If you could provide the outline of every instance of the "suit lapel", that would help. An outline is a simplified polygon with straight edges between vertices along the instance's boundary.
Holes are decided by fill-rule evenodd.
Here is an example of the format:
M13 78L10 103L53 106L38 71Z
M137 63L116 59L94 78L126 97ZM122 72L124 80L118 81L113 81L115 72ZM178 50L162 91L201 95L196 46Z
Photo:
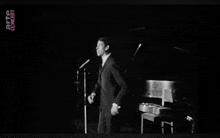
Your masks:
M108 63L109 63L111 56L109 56L104 64L104 65L101 69L100 74L101 76L101 74Z
M100 69L99 72L99 79L101 85L102 79L101 81L101 76L104 69L109 62L111 57L109 56L105 63L103 67L102 68L102 63L99 68Z

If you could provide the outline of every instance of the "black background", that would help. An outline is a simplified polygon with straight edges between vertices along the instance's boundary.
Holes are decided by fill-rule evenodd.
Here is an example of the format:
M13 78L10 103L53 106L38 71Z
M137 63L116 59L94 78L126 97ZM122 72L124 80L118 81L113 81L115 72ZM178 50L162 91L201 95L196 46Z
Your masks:
M94 80L96 80L97 66L99 60L96 56L95 49L97 38L104 36L110 36L114 39L117 46L115 51L117 55L124 59L131 59L132 55L140 42L146 47L151 47L158 46L170 48L170 47L179 46L186 49L192 53L198 58L196 75L199 80L197 92L199 99L199 123L200 133L209 133L218 132L218 85L218 61L219 31L219 23L218 19L219 5L171 5L148 4L136 5L101 5L1 5L1 32L1 107L1 119L8 123L3 123L1 131L5 133L54 132L69 132L69 125L75 114L76 90L74 83L76 79L76 71L79 66L88 59L91 59L89 69L91 72L90 76L89 90L93 88ZM15 10L15 31L10 31L5 29L5 12L10 9Z

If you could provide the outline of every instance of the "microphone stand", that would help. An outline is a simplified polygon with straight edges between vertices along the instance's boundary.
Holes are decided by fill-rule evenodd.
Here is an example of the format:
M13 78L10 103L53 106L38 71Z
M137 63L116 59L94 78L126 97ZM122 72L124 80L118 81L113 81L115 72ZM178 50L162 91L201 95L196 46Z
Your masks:
M77 70L77 81L75 82L77 85L77 94L79 94L79 70Z
M87 113L86 100L86 68L84 68L84 125L85 129L84 127L85 131L85 134L87 134Z
M81 66L79 69L83 68L83 73L84 71L83 75L84 73L84 131L86 135L87 133L87 109L86 102L87 104L86 99L86 95L87 97L86 92L86 68L84 66L91 60L88 60L82 65ZM79 71L77 71L77 81L78 83L78 79ZM77 91L78 93L79 89L77 86Z
M87 133L87 112L86 99L86 95L87 97L86 92L86 69L85 67L83 71L84 79L84 131L86 135ZM79 95L79 79L78 81L79 77L79 70L77 70L77 83L76 81L77 87L77 92Z

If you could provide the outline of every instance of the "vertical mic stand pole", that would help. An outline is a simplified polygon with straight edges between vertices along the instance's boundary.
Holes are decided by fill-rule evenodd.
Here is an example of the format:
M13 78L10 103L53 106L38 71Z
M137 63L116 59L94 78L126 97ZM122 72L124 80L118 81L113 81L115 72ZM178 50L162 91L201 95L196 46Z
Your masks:
M77 83L76 81L77 87L77 94L79 94L79 70L77 70Z
M85 130L85 134L87 134L87 118L86 105L86 68L84 68L84 122ZM79 69L80 69L87 64L90 60L89 58L86 62L81 65Z
M85 130L85 134L87 134L87 118L86 105L86 68L84 68L84 122Z
M77 81L75 82L77 86L77 90L76 97L78 97L79 93L79 83L80 85L79 80L79 70L77 70ZM78 122L77 120L80 118L78 118L79 116L78 117L79 113L78 115L79 107L78 98L76 102L76 107L77 115L75 121L77 121L77 122L74 123L77 123L78 126ZM78 128L78 127L77 126L77 128Z

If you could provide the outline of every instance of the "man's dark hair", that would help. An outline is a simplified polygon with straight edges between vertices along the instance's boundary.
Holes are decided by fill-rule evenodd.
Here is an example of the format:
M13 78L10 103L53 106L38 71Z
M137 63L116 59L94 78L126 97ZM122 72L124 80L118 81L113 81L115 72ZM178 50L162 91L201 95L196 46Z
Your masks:
M105 46L109 45L110 48L109 49L107 52L110 52L111 50L110 51L111 47L110 45L112 44L109 38L107 37L102 37L98 39L98 41L102 41L105 45Z
M105 46L109 45L109 47L111 43L108 37L102 37L97 40L100 41L104 42Z

